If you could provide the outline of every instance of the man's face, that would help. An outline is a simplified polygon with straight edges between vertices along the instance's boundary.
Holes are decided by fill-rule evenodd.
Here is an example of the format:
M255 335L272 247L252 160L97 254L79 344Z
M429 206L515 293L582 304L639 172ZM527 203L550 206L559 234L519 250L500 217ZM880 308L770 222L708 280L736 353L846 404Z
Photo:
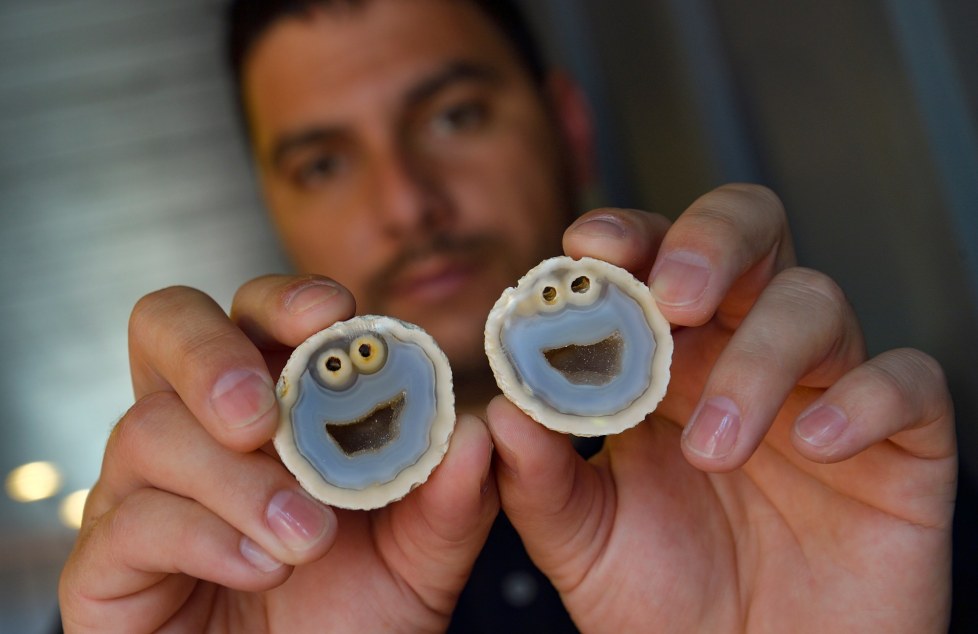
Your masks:
M268 207L295 264L302 271L328 275L353 291L359 312L390 315L422 326L441 344L458 372L483 368L482 331L488 311L501 292L541 259L559 253L562 230L570 216L565 150L541 95L502 36L471 3L447 0L375 0L358 9L317 10L311 17L280 19L257 43L244 68L244 94L258 168Z

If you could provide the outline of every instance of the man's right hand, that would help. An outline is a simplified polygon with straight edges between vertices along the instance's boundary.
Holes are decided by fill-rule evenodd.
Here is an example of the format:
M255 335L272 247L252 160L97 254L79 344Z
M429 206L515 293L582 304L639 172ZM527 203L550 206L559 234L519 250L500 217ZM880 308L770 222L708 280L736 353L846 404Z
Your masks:
M89 496L78 540L62 575L59 592L65 631L276 631L443 630L499 507L495 487L489 475L491 444L485 424L473 417L461 416L445 459L426 483L401 501L371 513L334 511L306 495L269 448L279 420L273 384L291 349L313 333L354 314L354 300L347 291L326 278L269 276L247 283L236 295L230 317L208 296L188 288L169 288L141 299L130 321L130 362L136 402L110 434L99 479Z

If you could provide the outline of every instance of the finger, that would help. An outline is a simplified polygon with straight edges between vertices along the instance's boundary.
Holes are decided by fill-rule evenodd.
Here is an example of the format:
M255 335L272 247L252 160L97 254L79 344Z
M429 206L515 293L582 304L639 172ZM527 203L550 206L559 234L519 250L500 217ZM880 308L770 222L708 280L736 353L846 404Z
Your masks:
M591 211L578 218L565 232L563 239L563 247L566 254L574 258L589 257L603 260L630 271L642 280L647 279L656 253L670 223L666 218L660 215L629 209L604 208Z
M351 294L339 284L327 278L313 275L298 276L270 275L252 280L241 287L237 292L232 303L231 318L260 349L294 348L311 335L339 321L353 317L355 310L355 303Z
M176 391L203 426L223 444L241 451L250 451L264 444L273 434L278 422L278 408L273 389L273 382L260 352L238 327L233 324L217 303L201 292L186 288L169 288L149 295L138 302L132 313L129 332L130 366L137 400L154 391Z
M690 462L701 469L719 471L737 468L747 460L761 442L792 389L798 384L824 388L865 359L865 346L856 317L838 286L827 276L811 270L796 268L784 272L772 281L728 343L711 372L690 423L683 432L683 449Z
M97 516L101 510L112 507L145 487L160 489L198 502L280 561L297 564L316 560L324 554L334 539L336 520L333 511L303 492L290 474L274 459L263 452L239 453L220 445L201 428L174 393L161 392L142 399L114 430L107 447L96 499L92 503L92 514Z
M498 498L490 473L493 448L489 433L482 421L472 415L461 415L458 421L446 456L427 481L402 501L390 507L390 512L379 516L378 524L397 538L384 543L394 545L383 555L393 567L425 600L426 604L443 614L450 613L488 534L499 507Z
M808 458L820 462L837 462L851 457L887 438L914 457L936 460L953 456L956 446L953 425L953 408L944 376L940 366L932 358L917 350L904 349L886 352L857 367L843 377L799 416L794 426L793 440L797 450Z
M761 290L776 273L794 263L794 255L783 207L779 199L766 188L747 185L727 185L707 194L696 201L678 218L663 240L651 273L650 286L663 313L671 323L688 326L702 325L716 313L732 327L745 315Z
M171 618L188 599L198 578L231 588L248 591L265 590L283 583L292 571L250 542L237 531L195 502L159 490L143 489L128 497L124 502L93 524L86 527L62 574L59 590L62 612L66 623L92 624L98 623L128 631L153 631Z
M576 586L607 543L614 508L614 497L612 485L576 453L568 437L549 430L533 421L503 397L498 397L489 404L487 415L497 454L496 476L503 508L522 538L530 556L561 591Z
M473 415L460 415L446 457L432 475L426 485L417 491L419 510L428 518L430 526L436 530L436 537L445 545L471 539L481 545L481 540L471 534L475 526L488 527L494 519L498 504L494 483L489 479L493 446L486 424Z

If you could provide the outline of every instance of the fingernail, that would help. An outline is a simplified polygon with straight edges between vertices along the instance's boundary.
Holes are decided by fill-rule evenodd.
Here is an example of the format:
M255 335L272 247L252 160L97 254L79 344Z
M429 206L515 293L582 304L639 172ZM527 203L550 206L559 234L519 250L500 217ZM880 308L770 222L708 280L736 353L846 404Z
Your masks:
M702 255L688 251L679 251L667 255L658 262L652 272L653 281L651 287L657 301L664 304L675 306L684 306L697 301L703 296L708 286L711 273L708 262Z
M825 447L836 441L843 433L848 425L848 419L842 410L833 406L820 405L802 416L797 422L795 428L796 434L806 442L816 447Z
M627 233L626 229L619 220L611 216L600 216L576 225L572 228L573 233L589 236L607 238L620 239L625 237Z
M303 494L290 490L283 490L274 495L268 505L266 514L268 525L287 548L294 551L304 551L316 544L325 534L332 521L332 512L322 505Z
M737 406L731 399L724 397L713 397L703 404L683 433L687 447L697 454L710 458L723 458L731 452L735 444L741 424L741 418Z
M251 370L232 370L217 381L212 391L211 404L216 413L229 427L234 429L243 427L253 423L268 413L276 404L273 387L270 380Z
M239 549L243 557L256 568L263 572L271 572L281 567L283 563L275 559L255 542L246 536L243 536L239 543Z
M339 291L335 285L325 281L315 281L299 288L293 291L285 300L285 307L288 312L292 314L299 314L315 308L323 304L328 300L336 295Z

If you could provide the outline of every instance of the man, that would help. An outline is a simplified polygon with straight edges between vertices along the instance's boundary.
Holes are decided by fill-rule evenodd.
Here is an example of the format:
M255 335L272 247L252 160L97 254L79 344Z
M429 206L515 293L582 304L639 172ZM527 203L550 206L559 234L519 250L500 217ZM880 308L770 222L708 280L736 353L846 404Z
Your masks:
M241 95L263 190L279 232L303 277L262 277L239 289L229 319L211 299L191 289L167 289L144 298L133 311L130 329L135 404L114 431L59 591L66 631L147 630L437 631L445 628L500 505L582 631L938 631L948 615L950 538L956 462L951 406L939 367L921 352L900 349L867 361L859 328L839 289L820 273L796 268L781 203L768 191L747 185L722 188L696 201L672 226L662 217L627 210L600 210L583 215L565 231L574 185L588 178L589 132L585 108L571 83L557 75L536 77L515 39L501 28L492 3L473 0L374 0L312 3L304 10L278 14L251 33L241 55ZM271 384L290 349L314 332L358 312L380 312L421 324L438 340L453 362L461 415L447 456L428 482L402 501L370 514L333 511L307 497L266 446L278 422ZM670 390L657 412L640 426L610 439L589 463L580 458L568 439L536 425L495 393L481 350L482 323L494 298L538 260L561 251L617 263L646 280L674 330L676 346Z

